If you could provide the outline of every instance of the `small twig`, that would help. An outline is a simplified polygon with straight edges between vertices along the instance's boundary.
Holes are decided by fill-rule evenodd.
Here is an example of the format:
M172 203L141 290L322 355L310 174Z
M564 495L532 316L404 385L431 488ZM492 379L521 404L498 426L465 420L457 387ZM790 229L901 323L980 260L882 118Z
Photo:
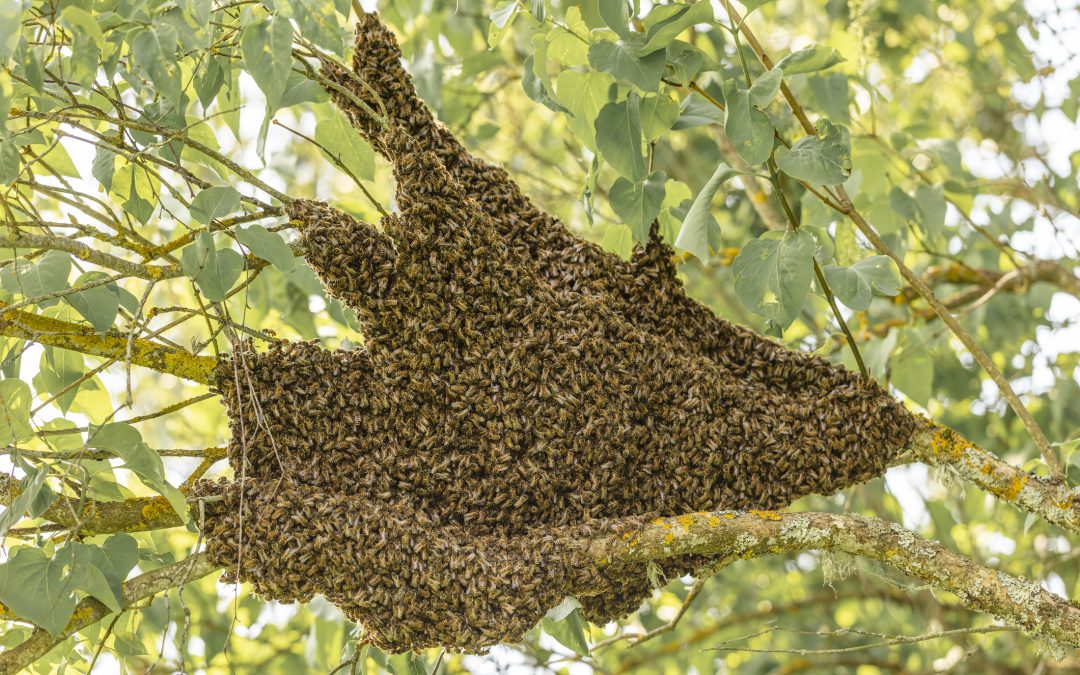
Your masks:
M1000 632L1016 632L1022 629L1012 626L992 626L988 627L975 627L955 629L913 636L894 636L851 629L817 632L787 630L781 627L773 627L755 634L727 641L711 649L715 651L735 651L757 653L776 653L806 655L815 655L847 653L869 649L916 643L931 640L971 634L986 634ZM803 635L826 637L835 637L851 634L887 638L879 642L840 648L816 649L794 648L757 649L746 647L729 647L723 646L732 642L739 641L778 631L787 632Z

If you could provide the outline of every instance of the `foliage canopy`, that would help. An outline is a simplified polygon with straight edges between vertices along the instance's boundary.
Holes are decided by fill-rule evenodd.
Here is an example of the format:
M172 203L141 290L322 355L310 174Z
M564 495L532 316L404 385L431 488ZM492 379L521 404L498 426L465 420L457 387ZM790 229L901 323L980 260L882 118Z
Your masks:
M972 0L946 4L892 0L632 2L620 0L396 0L377 7L398 35L417 90L434 112L476 154L508 169L532 197L580 234L625 258L655 230L679 252L680 273L690 293L723 317L869 373L910 405L1025 471L1080 482L1076 319L1080 314L1077 127L1080 106L1079 11L1064 1ZM327 293L302 256L284 205L294 198L319 198L372 223L394 200L391 170L330 100L315 55L348 63L355 8L342 0L13 0L0 5L0 110L0 201L2 205L0 434L9 475L0 522L7 557L0 567L0 601L10 614L0 645L9 652L40 628L59 635L88 597L112 612L129 606L122 582L184 560L199 542L199 505L185 499L192 478L223 473L224 410L206 387L207 366L242 338L318 340L330 348L364 342L355 315ZM865 560L808 552L741 562L698 588L650 568L659 591L620 626L588 626L571 599L551 612L521 645L498 649L486 659L429 653L385 655L367 646L356 660L353 628L326 602L281 607L209 578L162 585L153 600L81 629L31 666L34 673L115 664L129 670L329 671L342 662L397 674L486 668L497 661L564 669L579 662L603 671L848 672L1077 668L1077 654L1012 630L984 634L995 622ZM1080 598L1077 534L1015 507L1025 482L988 495L950 470L911 464L836 496L805 498L794 510L868 514L896 522L998 571L1035 578L1061 596ZM690 592L698 596L676 629L633 649L604 642L617 633L657 629L674 617ZM110 527L107 507L88 515L87 501L138 504L139 526ZM896 261L934 291L960 328L945 324ZM961 340L962 333L983 347L985 363ZM927 642L894 639L957 630Z

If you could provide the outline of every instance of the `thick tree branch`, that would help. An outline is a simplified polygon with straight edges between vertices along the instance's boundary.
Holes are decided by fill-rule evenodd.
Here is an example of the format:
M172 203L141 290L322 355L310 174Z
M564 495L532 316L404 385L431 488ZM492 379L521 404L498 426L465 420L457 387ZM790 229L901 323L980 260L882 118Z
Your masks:
M1080 606L1041 588L1037 583L985 567L897 525L879 519L850 514L717 511L657 519L633 529L622 528L623 534L566 541L567 545L580 547L601 564L658 561L689 554L719 559L714 571L738 560L809 550L828 550L875 560L928 584L936 590L954 593L965 607L1021 627L1042 638L1063 646L1080 647ZM15 672L31 663L68 636L110 614L109 610L95 599L81 601L69 626L56 637L38 629L20 646L0 654L0 673ZM125 583L124 600L127 607L188 580L204 576L218 569L204 554L197 554L181 562L141 576Z
M997 288L1003 291L1017 291L1025 289L1028 284L1040 282L1053 284L1062 290L1080 298L1080 279L1072 269L1055 260L1035 260L1028 264L1007 272L992 270L975 269L963 265L955 264L930 268L923 277L927 282L940 281L959 284L970 284L988 288Z
M816 549L845 553L878 561L940 590L955 594L966 608L992 615L1009 624L1018 625L1040 637L1065 646L1080 647L1080 606L1041 588L1038 583L997 571L979 564L894 523L860 515L819 513L788 513L761 511L739 512L720 511L657 519L633 532L576 542L599 561L615 563L656 561L688 554L721 558L716 570L737 560Z
M945 467L954 471L963 479L992 494L999 499L1038 516L1075 534L1080 534L1080 488L1071 487L1061 478L1043 478L1022 470L973 444L948 427L931 425L918 431L907 446L912 458L934 466Z
M0 674L20 672L77 631L84 629L112 613L104 604L92 598L87 598L79 602L69 623L59 634L55 636L40 628L35 629L29 638L19 645L0 654ZM220 569L202 553L197 553L183 560L138 576L125 583L123 591L123 607L129 609L161 592L177 587L186 582L204 577ZM5 609L0 616L10 619L10 614Z
M33 341L41 344L70 350L86 354L121 360L203 384L209 384L212 372L218 364L217 358L196 355L182 349L171 347L140 338L132 340L126 335L114 332L96 333L89 327L19 310L4 310L5 305L0 302L0 335Z
M171 528L180 526L184 524L165 497L138 497L120 501L104 501L82 500L61 496L38 518L71 529L75 529L83 535L92 535L122 532L136 532ZM19 494L18 481L10 476L0 476L0 505L10 505ZM203 463L207 466L225 457L225 448L210 448L204 455ZM107 453L102 458L115 456Z

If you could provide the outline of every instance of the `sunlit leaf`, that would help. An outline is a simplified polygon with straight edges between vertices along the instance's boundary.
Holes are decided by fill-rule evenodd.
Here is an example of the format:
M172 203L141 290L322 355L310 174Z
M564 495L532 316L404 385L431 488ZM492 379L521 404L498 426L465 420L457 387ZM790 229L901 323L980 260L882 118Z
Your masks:
M720 163L708 181L694 200L683 221L683 225L675 242L676 246L688 251L703 262L709 259L709 222L712 200L721 184L740 172L730 168L726 163Z
M610 102L600 110L595 122L596 144L601 155L605 161L627 178L635 182L643 178L646 170L644 157L642 153L642 133L639 115L639 97L631 93L625 102Z
M131 425L119 422L104 425L93 430L87 441L88 447L101 449L112 453L123 460L125 467L132 471L149 486L167 498L174 510L182 517L186 517L187 505L183 494L166 480L162 458L143 442L141 434Z
M659 213L664 196L665 184L668 178L664 172L658 171L650 174L641 183L634 183L623 177L618 178L610 190L609 199L612 209L625 223L639 242L647 242L651 224Z
M834 48L818 45L814 45L793 52L784 58L777 64L777 68L782 69L788 76L793 75L824 70L843 62L844 58Z
M236 228L235 233L238 241L249 249L255 255L271 263L283 272L290 272L296 265L296 257L279 233L271 232L261 225L254 224L247 227L240 226Z
M321 150L341 163L359 180L372 180L374 176L374 153L371 147L352 127L341 113L335 110L332 114L319 121L315 130L315 140L322 146Z
M782 329L786 329L797 317L809 292L813 275L813 257L816 244L811 233L801 230L781 233L771 232L751 241L745 245L733 262L732 272L736 294L747 308L765 318Z
M42 549L26 546L20 546L10 550L8 561L0 565L0 601L18 616L31 621L38 626L55 635L66 625L74 612L76 601L71 585L65 578L64 571L65 561L49 557Z
M852 162L850 144L846 130L826 120L819 120L817 124L817 134L805 137L793 144L790 150L783 148L777 149L776 158L780 169L792 177L814 184L832 185L844 182L851 173Z

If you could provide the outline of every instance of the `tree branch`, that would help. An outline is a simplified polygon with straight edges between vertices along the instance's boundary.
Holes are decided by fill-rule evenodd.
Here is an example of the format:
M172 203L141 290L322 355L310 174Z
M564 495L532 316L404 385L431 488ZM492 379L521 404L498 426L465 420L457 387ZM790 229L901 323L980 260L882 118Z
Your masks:
M646 562L687 555L722 556L716 570L738 560L816 549L840 552L878 561L940 590L955 594L966 608L988 614L1063 646L1080 647L1080 606L1041 588L1038 583L988 568L893 523L861 515L818 513L786 513L766 511L733 512L717 511L659 519L626 534L575 542L598 561L611 563Z
M716 511L658 519L632 529L619 528L624 534L566 541L567 545L583 549L601 565L656 561L692 554L720 559L713 569L718 570L738 560L811 550L829 550L875 560L959 598L962 605L1024 629L1051 642L1070 647L1080 647L1080 606L1041 588L1038 583L988 568L897 525L875 518L849 514ZM69 625L56 637L38 628L24 643L0 655L0 673L8 673L27 666L71 634L109 615L109 609L94 599L81 600ZM167 567L135 578L125 584L124 599L126 608L157 593L215 571L217 566L200 553Z
M1046 478L1040 477L1014 466L985 450L979 448L953 430L937 424L931 424L917 432L907 446L912 458L929 464L954 470L961 478L976 485L999 499L1040 517L1075 534L1080 534L1080 488L1071 487L1059 477Z
M164 496L131 498L121 501L107 501L81 500L61 495L39 518L69 529L73 529L84 535L94 535L121 532L137 532L164 529L181 526L185 524ZM19 480L3 474L0 478L0 505L10 505L19 493ZM204 454L203 466L207 467L225 457L225 448L211 448Z
M0 335L33 341L41 344L70 350L86 354L128 361L129 336L114 332L96 333L89 327L19 310L4 310L5 304L0 301ZM218 364L218 360L212 357L196 355L182 349L167 346L145 339L138 338L131 341L130 362L134 364L203 384L209 384L212 372Z
M94 598L86 598L79 602L69 623L59 634L54 636L39 627L23 643L0 654L0 674L20 672L76 632L97 622L113 612L106 606ZM204 577L219 569L204 553L197 553L180 561L138 576L125 583L123 590L123 607L125 611L159 593L178 586L186 582ZM11 618L6 609L3 613L5 618Z
M46 236L21 233L0 238L0 247L11 248L25 248L58 250L67 252L79 259L135 277L154 281L184 276L180 264L163 266L159 265L141 265L107 253L99 251L84 243L71 238Z

